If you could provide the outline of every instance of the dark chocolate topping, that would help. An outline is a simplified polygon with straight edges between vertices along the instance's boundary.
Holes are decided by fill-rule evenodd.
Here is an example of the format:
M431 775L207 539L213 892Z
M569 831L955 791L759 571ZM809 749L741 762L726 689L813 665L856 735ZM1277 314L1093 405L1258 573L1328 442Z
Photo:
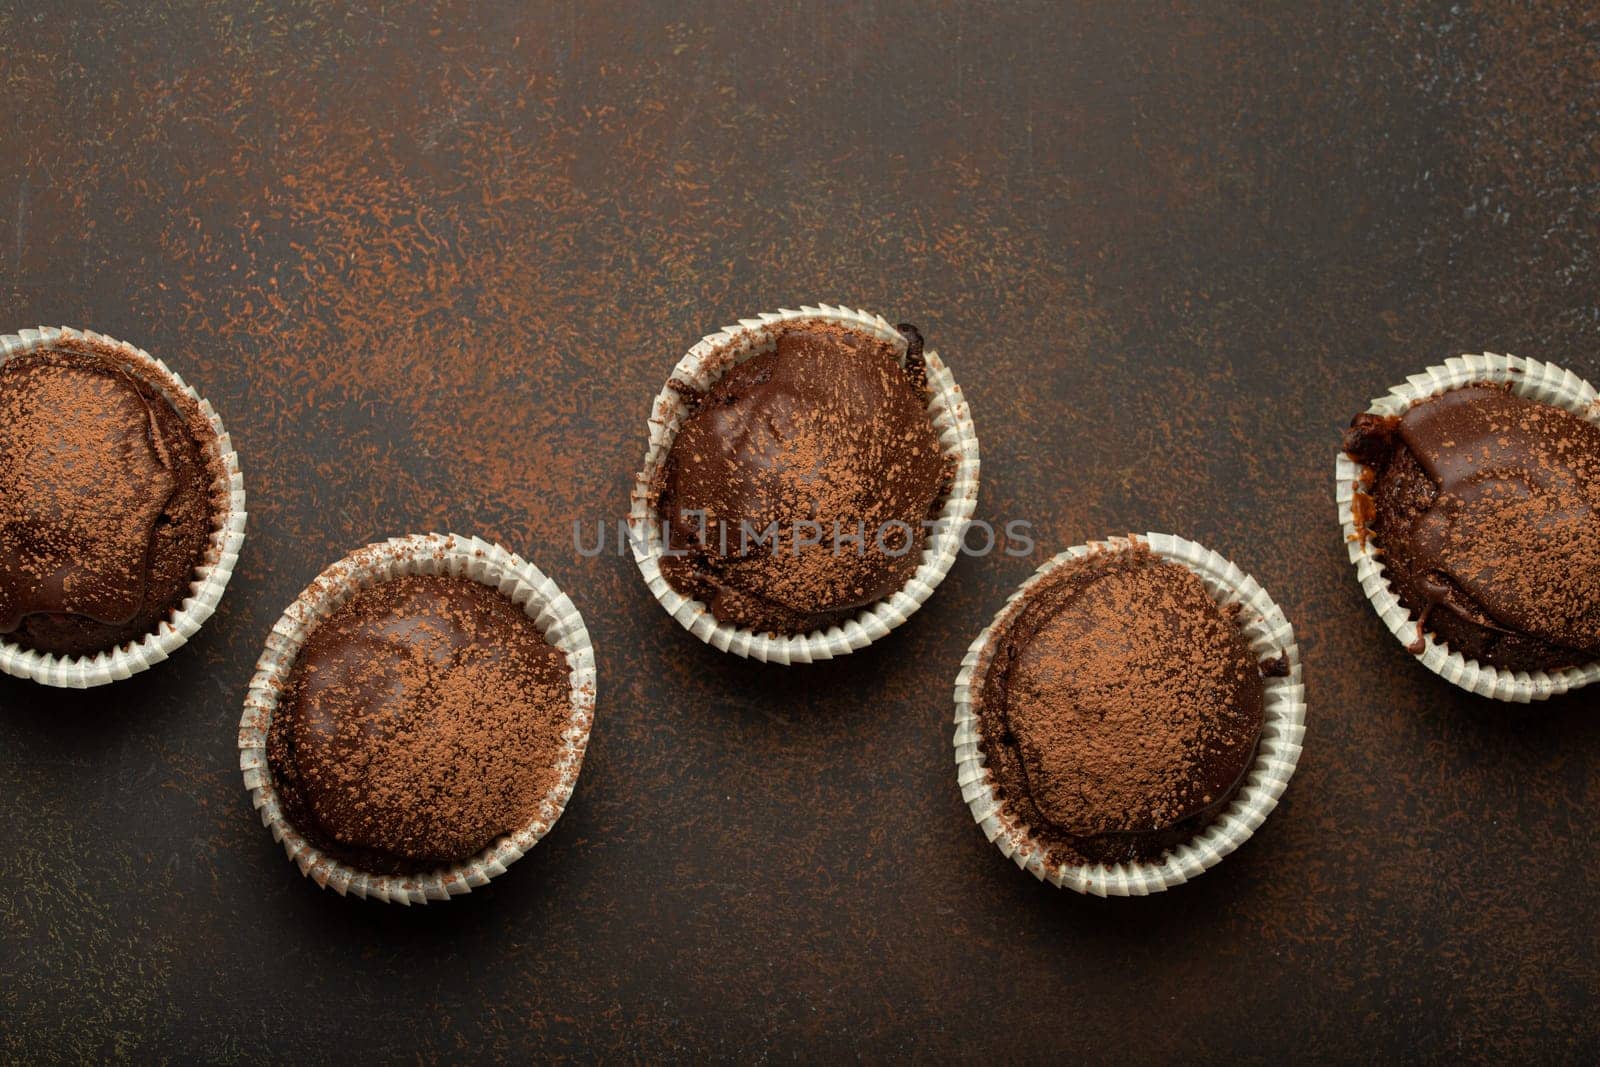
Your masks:
M70 655L93 653L145 635L182 602L207 549L216 518L217 461L201 447L200 436L212 431L186 395L182 411L145 368L88 341L64 341L53 348L28 352L0 364L0 634L24 647Z
M1402 602L1439 639L1469 658L1506 669L1554 669L1600 658L1600 427L1560 408L1522 398L1495 384L1456 389L1418 404L1399 417L1359 416L1346 440L1347 451L1376 472L1370 526L1384 555L1386 568Z
M535 622L502 595L468 578L401 577L361 591L317 626L297 656L269 730L268 759L287 820L312 844L359 869L380 873L416 873L470 858L500 836L528 824L559 778L558 758L570 716L570 675L564 654L546 642Z
M951 471L927 411L921 336L910 326L904 367L894 345L843 327L815 325L782 333L775 349L729 369L704 395L690 394L695 407L680 429L654 484L658 512L668 524L668 548L685 555L662 559L662 571L675 590L706 602L717 620L758 631L804 633L842 621L901 588L918 567L927 536L922 521L936 517Z
M1200 832L1233 798L1253 762L1265 712L1261 672L1233 617L1218 607L1198 578L1183 566L1161 560L1142 546L1129 551L1097 553L1058 568L1031 590L993 636L978 703L983 747L1002 800L1060 863L1107 862L1150 859Z

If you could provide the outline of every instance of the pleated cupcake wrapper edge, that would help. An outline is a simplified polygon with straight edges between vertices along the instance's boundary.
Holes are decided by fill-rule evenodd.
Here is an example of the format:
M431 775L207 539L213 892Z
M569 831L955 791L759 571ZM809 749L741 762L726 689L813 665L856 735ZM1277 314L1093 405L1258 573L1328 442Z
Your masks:
M1483 665L1456 652L1421 629L1416 618L1402 605L1387 578L1379 544L1361 533L1354 510L1355 496L1370 470L1340 450L1336 462L1335 499L1345 541L1361 587L1385 626L1410 652L1420 635L1423 650L1412 653L1424 666L1446 680L1474 694L1501 701L1523 703L1545 700L1600 680L1600 661L1555 671L1515 671ZM1373 401L1366 413L1398 416L1419 401L1480 382L1509 382L1518 395L1557 406L1600 424L1600 400L1593 385L1555 364L1511 355L1484 353L1458 356L1416 374Z
M88 656L64 656L25 649L0 637L0 671L57 688L90 688L129 678L165 660L188 641L214 613L228 585L244 540L247 516L245 492L239 462L221 418L210 403L165 364L137 346L98 333L66 327L40 327L0 336L0 363L27 352L51 346L61 340L80 339L110 347L129 360L146 367L174 392L192 397L213 428L228 490L224 511L212 532L206 560L199 566L189 594L169 617L138 641Z
M575 787L582 765L595 712L596 672L592 643L580 612L556 583L529 561L495 544L462 535L429 533L396 538L359 548L320 573L274 624L251 681L239 727L240 766L245 785L264 824L305 876L339 893L407 905L450 899L487 884L533 847L561 817ZM361 590L402 575L446 575L469 578L504 595L531 616L549 641L566 655L571 676L571 716L563 736L560 780L541 802L538 814L525 826L496 840L471 859L421 875L385 875L363 871L325 854L301 836L286 819L274 790L266 749L268 733L284 683L304 641L315 625Z
M1257 582L1230 561L1199 544L1169 534L1149 533L1077 545L1054 556L1018 587L968 649L956 681L954 750L959 786L973 816L989 840L1022 869L1053 885L1096 896L1146 896L1186 882L1217 864L1251 836L1277 804L1295 770L1304 740L1306 709L1300 654L1289 619ZM1196 837L1171 850L1160 862L1072 865L1047 863L1047 849L1033 840L1027 826L1011 814L999 796L980 746L981 726L973 700L990 642L999 626L1037 583L1062 564L1095 552L1128 550L1142 542L1157 556L1182 564L1197 574L1219 604L1239 603L1241 629L1258 661L1284 656L1290 668L1286 677L1264 678L1264 721L1256 756L1244 784L1226 809Z
M664 551L659 520L649 498L653 477L665 459L689 408L672 385L675 380L702 392L733 366L773 347L780 327L809 322L833 323L859 330L900 345L904 338L881 316L827 304L764 313L701 339L676 365L667 384L652 402L647 453L631 493L629 521L634 558L653 596L678 623L708 645L741 656L785 665L831 659L866 647L906 621L929 598L953 565L976 507L980 464L979 448L967 401L935 349L925 349L930 413L944 454L957 457L956 474L916 572L901 589L842 623L801 635L771 635L717 621L704 603L685 596L672 588L658 566Z

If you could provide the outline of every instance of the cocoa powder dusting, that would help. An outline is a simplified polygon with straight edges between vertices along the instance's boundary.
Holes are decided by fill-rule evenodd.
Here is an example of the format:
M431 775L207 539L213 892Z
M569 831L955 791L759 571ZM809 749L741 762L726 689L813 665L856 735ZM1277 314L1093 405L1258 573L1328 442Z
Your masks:
M1158 559L1142 546L1129 551L1096 553L1058 569L1031 591L996 632L979 699L984 749L1003 800L1062 861L1074 863L1152 858L1199 831L1232 798L1252 762L1263 719L1262 674L1231 613L1221 610L1195 575L1184 567Z
M909 326L906 367L892 345L860 332L824 323L784 331L774 349L732 367L695 402L654 482L658 512L670 525L668 546L683 557L663 559L662 570L676 590L706 602L718 620L760 631L799 634L841 621L899 589L918 567L927 536L921 521L936 516L952 471L927 412L920 336Z
M171 396L152 370L95 341L68 339L0 363L0 634L24 647L70 655L96 652L148 633L182 601L203 558L220 508L220 464L210 426L188 395Z
M529 823L560 778L558 763L570 714L569 672L564 654L546 642L533 620L500 594L468 579L404 576L362 591L320 623L300 651L269 731L268 758L288 821L315 845L358 868L379 873L411 873L467 859L500 837Z
M1423 628L1466 657L1509 669L1556 669L1600 657L1600 427L1565 410L1519 397L1500 384L1468 386L1421 402L1399 417L1358 416L1346 438L1346 450L1377 473L1367 514L1397 596Z

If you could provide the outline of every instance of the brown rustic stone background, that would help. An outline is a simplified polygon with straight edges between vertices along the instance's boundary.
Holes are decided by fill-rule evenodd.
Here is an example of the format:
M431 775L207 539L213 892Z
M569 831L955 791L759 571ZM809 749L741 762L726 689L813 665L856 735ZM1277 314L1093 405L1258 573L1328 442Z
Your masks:
M83 696L0 679L0 1056L157 1058L570 1056L1275 1059L1508 1057L1593 1062L1600 1053L1600 860L1595 859L1600 693L1522 710L1462 695L1412 662L1366 606L1346 561L1331 501L1334 442L1350 414L1404 375L1467 349L1551 358L1597 381L1600 22L1581 5L1301 5L1238 12L1090 5L362 4L344 14L316 4L0 4L0 331L46 323L86 326L144 345L193 381L224 415L243 461L252 515L240 568L216 618L168 665ZM648 597L630 558L578 559L570 524L622 515L651 397L694 339L744 314L825 299L919 323L968 392L984 453L980 516L1036 524L1036 559L963 559L925 610L888 640L838 663L784 671L714 653L683 633ZM251 667L272 620L315 573L354 545L433 528L485 535L529 556L573 594L597 642L602 699L588 759L568 813L544 844L486 892L418 912L336 898L302 879L254 819L238 774L234 732ZM958 796L950 748L951 688L962 651L1009 591L1050 552L1103 534L1153 528L1198 538L1254 572L1290 613L1306 656L1311 718L1306 753L1282 806L1246 847L1197 882L1154 900L1094 901L1034 883L984 841Z

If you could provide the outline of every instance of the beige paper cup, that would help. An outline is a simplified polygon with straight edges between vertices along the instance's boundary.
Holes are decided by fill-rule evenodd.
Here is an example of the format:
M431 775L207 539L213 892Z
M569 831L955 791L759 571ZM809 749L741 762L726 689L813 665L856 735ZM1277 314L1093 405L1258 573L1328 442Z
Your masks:
M26 649L0 639L0 671L51 686L67 688L89 688L125 679L162 661L188 641L213 614L231 578L246 531L246 499L238 458L218 413L176 373L140 348L93 332L64 327L43 327L0 336L0 364L24 353L50 347L63 340L81 340L103 347L146 370L175 396L187 396L195 402L215 432L214 441L204 443L220 460L226 485L217 487L223 501L206 555L197 568L189 596L156 629L138 641L88 656L63 656Z
M360 548L324 570L274 624L251 682L239 728L240 765L247 790L265 825L306 877L336 893L407 905L447 899L486 885L534 846L560 818L576 784L593 722L596 693L596 672L592 645L581 614L556 584L532 564L495 544L451 534L423 534L388 540ZM273 712L299 650L316 625L361 590L404 575L467 577L501 593L537 622L546 639L566 655L571 675L571 718L563 736L559 779L528 824L498 839L469 860L420 875L385 875L361 871L326 855L306 841L285 818L276 795L266 749Z
M1363 533L1354 505L1374 473L1341 450L1336 460L1335 495L1339 518L1351 560L1365 594L1390 632L1411 652L1421 639L1421 651L1412 653L1425 667L1452 683L1478 695L1504 701L1525 703L1562 694L1600 679L1600 661L1555 671L1512 671L1479 664L1435 640L1402 605L1386 577L1381 549L1371 536ZM1600 404L1594 386L1556 365L1515 356L1486 353L1463 355L1426 369L1372 402L1367 413L1386 416L1399 415L1421 400L1477 383L1508 382L1517 395L1563 408L1600 424Z
M1274 809L1296 767L1304 738L1306 710L1300 655L1289 620L1256 581L1228 560L1196 543L1169 534L1149 533L1142 536L1117 537L1067 549L1042 566L1015 591L969 648L956 681L954 750L959 785L976 822L991 842L1022 869L1054 885L1097 896L1146 896L1189 881L1216 864L1246 841ZM1146 544L1154 555L1179 563L1196 573L1219 605L1240 604L1238 620L1252 653L1259 661L1285 656L1290 667L1286 677L1264 678L1264 723L1254 765L1230 805L1200 835L1170 851L1161 862L1077 865L1047 863L1047 849L1033 841L1028 826L1009 811L987 769L975 696L989 665L991 637L1019 606L1027 591L1065 562L1096 552L1126 551L1136 543Z
M632 490L629 523L632 549L643 578L660 605L689 632L718 649L761 661L791 664L830 659L864 648L906 621L931 596L954 562L976 506L980 463L979 450L968 404L936 350L925 349L930 414L944 452L958 461L954 479L915 573L900 590L841 624L800 635L771 635L719 622L703 602L686 597L671 587L658 566L665 549L659 519L649 499L652 483L689 411L686 402L670 383L678 382L703 392L734 365L774 348L783 329L810 323L839 324L903 347L905 339L883 317L842 307L821 305L761 314L702 339L679 362L652 406L647 454Z

